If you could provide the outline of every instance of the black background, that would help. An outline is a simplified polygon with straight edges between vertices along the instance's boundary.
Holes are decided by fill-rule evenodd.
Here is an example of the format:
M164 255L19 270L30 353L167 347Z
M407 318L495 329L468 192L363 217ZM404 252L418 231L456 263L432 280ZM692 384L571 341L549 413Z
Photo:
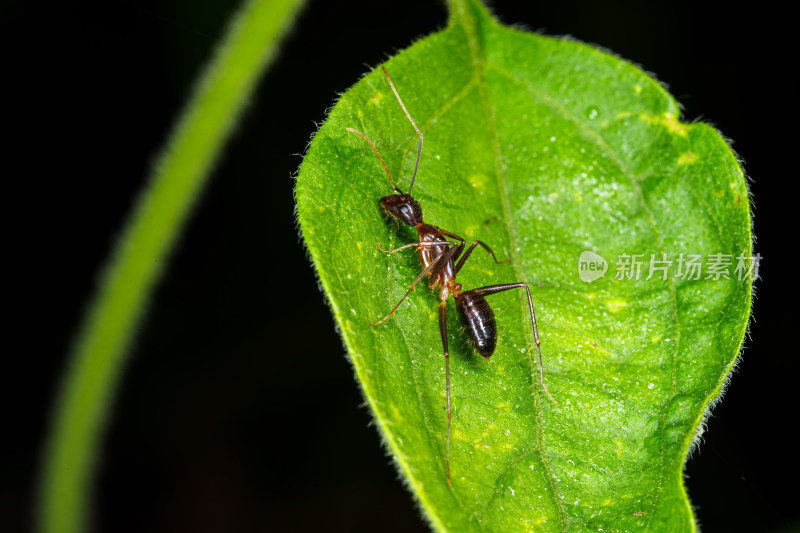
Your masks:
M314 1L310 1L258 90L183 235L156 293L114 402L95 483L92 531L426 531L425 525L382 450L294 225L292 178L312 132L336 97L372 66L446 23L442 2ZM169 1L63 3L56 13L41 5L13 1L0 8L0 40L4 53L3 167L7 307L15 317L4 328L4 412L0 474L0 530L30 530L39 450L70 341L102 266L169 130L237 2ZM788 531L799 525L794 481L799 477L794 448L796 344L791 341L791 244L778 245L798 227L789 216L796 197L788 188L798 177L790 164L789 129L796 120L797 90L788 77L797 65L788 16L760 3L738 11L729 3L697 5L641 1L534 3L497 0L493 8L502 21L598 44L658 75L684 107L686 120L702 119L718 126L744 160L755 202L756 249L763 257L750 338L724 401L714 411L703 444L687 466L689 493L704 531Z

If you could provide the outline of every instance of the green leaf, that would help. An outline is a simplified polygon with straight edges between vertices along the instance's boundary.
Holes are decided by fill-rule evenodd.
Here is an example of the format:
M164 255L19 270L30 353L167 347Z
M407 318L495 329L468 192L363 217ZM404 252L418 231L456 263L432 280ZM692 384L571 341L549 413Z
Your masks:
M542 342L545 379L559 406L551 404L539 383L525 294L521 289L489 297L498 320L499 347L490 361L476 355L460 333L454 304L449 305L453 422L451 450L452 490L447 487L444 461L447 426L444 363L437 319L438 295L423 283L383 326L369 324L388 313L422 269L412 249L387 256L374 246L395 247L417 240L414 230L385 219L377 200L392 191L380 162L365 141L345 128L358 128L374 141L401 189L406 190L414 167L417 137L379 69L366 76L341 98L313 141L299 173L296 193L299 223L361 385L390 452L435 529L457 531L695 530L694 518L682 482L682 468L709 406L719 395L740 351L749 315L751 236L748 193L740 164L719 134L706 124L681 124L679 106L659 84L633 65L586 45L499 26L476 1L451 1L451 25L392 58L385 66L426 139L414 192L427 221L471 240L484 240L511 263L497 265L478 248L457 278L467 288L524 280L531 285ZM608 261L608 273L590 283L580 280L578 260L583 251L593 251ZM643 261L640 279L617 279L625 253ZM680 254L702 256L700 279L690 279ZM727 279L706 279L714 259L728 260ZM672 262L666 274L649 266L664 255Z

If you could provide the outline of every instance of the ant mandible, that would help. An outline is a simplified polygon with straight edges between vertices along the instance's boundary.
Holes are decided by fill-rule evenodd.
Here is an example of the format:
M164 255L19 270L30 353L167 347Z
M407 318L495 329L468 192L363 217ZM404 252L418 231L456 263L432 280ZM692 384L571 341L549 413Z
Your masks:
M482 241L476 239L465 252L466 241L460 236L435 226L424 223L421 207L411 194L419 166L423 143L423 136L404 104L385 68L381 66L385 77L407 117L419 136L418 150L415 167L408 193L404 193L396 187L386 164L378 150L365 134L353 128L346 129L357 134L365 140L380 159L395 193L381 198L380 205L388 215L416 229L418 233L418 242L411 243L392 250L378 249L387 253L393 253L416 246L423 270L400 300L384 318L371 324L378 325L388 320L424 277L429 276L429 288L438 289L441 302L439 308L439 324L445 359L446 379L447 415L448 423L445 460L448 485L452 490L449 455L452 417L451 412L450 371L446 315L446 303L450 295L454 297L458 314L467 333L469 342L481 356L487 359L493 355L497 344L497 332L494 313L484 297L513 289L522 288L526 290L534 338L538 353L541 383L550 400L557 405L544 381L540 342L530 290L526 282L491 285L462 292L462 285L456 282L456 277L476 246L480 245L499 263L492 249ZM448 241L448 237L459 242Z

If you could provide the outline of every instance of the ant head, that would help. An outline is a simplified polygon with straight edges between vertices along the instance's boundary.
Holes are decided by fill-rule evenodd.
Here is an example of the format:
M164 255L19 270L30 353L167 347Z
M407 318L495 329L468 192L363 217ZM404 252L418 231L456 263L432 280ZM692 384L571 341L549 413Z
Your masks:
M413 227L421 223L423 218L421 208L418 202L409 194L399 194L399 193L382 197L380 201L380 206L392 217Z

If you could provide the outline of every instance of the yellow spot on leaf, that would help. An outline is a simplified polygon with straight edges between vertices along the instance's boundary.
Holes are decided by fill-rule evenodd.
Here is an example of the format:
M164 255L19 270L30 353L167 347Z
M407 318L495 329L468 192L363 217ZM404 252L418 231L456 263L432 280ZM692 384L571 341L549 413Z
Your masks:
M685 137L688 135L688 126L680 122L674 114L666 113L661 116L657 116L647 113L640 114L641 119L648 123L660 125L668 129L672 133Z
M469 235L479 233L482 228L480 226L472 225L466 225L468 226L464 226L463 233L464 234Z
M699 159L698 155L691 152L686 152L679 157L677 161L678 165L687 165L695 163Z
M605 302L607 309L613 313L616 313L623 309L629 305L625 301L617 299L612 299Z
M468 181L473 187L480 188L484 188L487 181L487 176L482 174L476 174L468 177Z
M384 98L384 94L380 92L375 92L368 102L369 105L380 105Z
M658 343L661 339L661 336L659 335L652 335L650 341L654 344Z
M392 417L394 421L402 421L403 419L402 415L398 409L394 404L390 404L390 408L392 412Z
M641 93L643 89L641 86L641 85L636 84L635 86L634 84L633 90L635 94L641 94Z

